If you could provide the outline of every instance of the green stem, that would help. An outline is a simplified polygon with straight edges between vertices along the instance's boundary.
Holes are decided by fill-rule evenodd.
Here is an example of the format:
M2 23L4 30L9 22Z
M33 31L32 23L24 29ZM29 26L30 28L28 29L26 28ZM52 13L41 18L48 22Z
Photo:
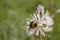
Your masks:
M41 40L40 37L40 30L39 33L39 40Z

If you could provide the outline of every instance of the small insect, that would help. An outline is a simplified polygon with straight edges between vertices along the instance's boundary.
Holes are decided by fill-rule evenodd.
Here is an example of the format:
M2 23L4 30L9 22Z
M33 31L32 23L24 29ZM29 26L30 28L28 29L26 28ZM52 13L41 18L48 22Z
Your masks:
M37 26L37 22L36 21L32 21L32 23L31 21L29 27L32 28L36 28Z

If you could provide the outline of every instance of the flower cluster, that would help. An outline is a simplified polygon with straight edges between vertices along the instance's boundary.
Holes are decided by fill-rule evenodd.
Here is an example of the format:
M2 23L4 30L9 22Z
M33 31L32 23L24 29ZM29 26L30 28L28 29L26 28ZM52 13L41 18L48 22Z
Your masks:
M40 35L44 37L45 35L46 37L45 33L52 31L53 27L52 26L54 22L51 16L50 16L48 11L47 10L45 14L44 10L44 6L40 5L37 7L37 10L33 15L31 19L27 21L27 27L26 32L29 36L34 35L32 34L38 35L40 31Z

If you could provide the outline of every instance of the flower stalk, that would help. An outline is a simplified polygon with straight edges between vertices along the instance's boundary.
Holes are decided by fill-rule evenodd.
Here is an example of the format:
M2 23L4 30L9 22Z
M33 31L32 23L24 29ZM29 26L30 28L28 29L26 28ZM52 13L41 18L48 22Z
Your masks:
M40 30L39 33L39 40L41 40L40 37L41 39L40 34Z

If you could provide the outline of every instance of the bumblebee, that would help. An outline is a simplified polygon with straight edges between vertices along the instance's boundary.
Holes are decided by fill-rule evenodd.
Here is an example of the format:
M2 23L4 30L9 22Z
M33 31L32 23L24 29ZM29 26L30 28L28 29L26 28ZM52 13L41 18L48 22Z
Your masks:
M37 22L36 21L32 21L32 23L31 21L29 27L32 28L36 28L37 26Z

